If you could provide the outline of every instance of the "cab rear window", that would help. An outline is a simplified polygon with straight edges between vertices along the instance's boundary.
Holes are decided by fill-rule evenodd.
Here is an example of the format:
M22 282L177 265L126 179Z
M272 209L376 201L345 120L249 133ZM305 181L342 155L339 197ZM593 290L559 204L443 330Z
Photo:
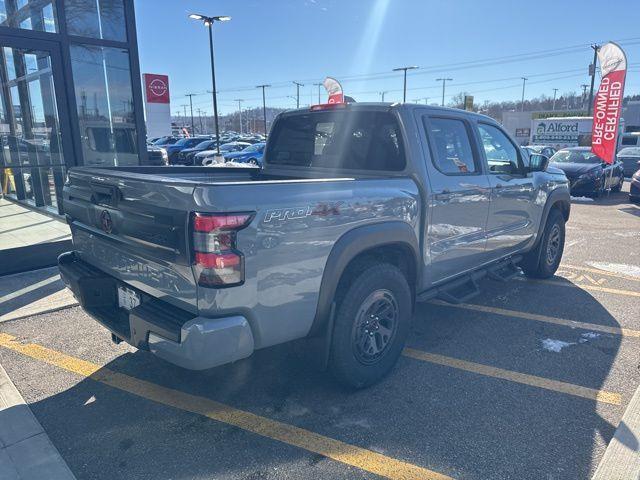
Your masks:
M286 116L277 121L268 144L267 157L268 164L327 168L338 169L397 171L404 170L406 163L399 127L396 118L387 112L324 111L298 115Z

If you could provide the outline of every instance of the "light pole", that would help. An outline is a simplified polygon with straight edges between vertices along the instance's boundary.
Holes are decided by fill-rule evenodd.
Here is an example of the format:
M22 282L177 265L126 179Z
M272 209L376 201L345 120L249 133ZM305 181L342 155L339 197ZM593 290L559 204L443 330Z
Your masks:
M589 68L589 74L591 75L590 90L589 98L588 103L587 116L590 116L593 103L593 98L595 75L596 71L597 53L600 47L599 45L595 44L590 46L594 50L593 61Z
M558 88L553 88L554 94L553 96L552 111L555 111L556 101L556 99Z
M521 78L523 81L522 93L521 106L521 111L524 111L524 105L525 87L526 81L529 79L525 77L521 77Z
M321 83L314 83L313 85L318 87L318 104L321 104L321 87L324 85Z
M267 134L267 128L266 107L266 101L265 90L266 88L272 86L268 84L262 84L264 85L259 85L255 87L257 88L261 88L262 90L263 104L263 111L264 129L265 137Z
M398 71L404 71L403 92L403 103L407 102L406 101L407 79L407 70L411 70L420 68L417 66L409 66L405 67L401 67L395 68L391 71L397 72Z
M242 122L242 114L241 103L245 100L241 99L236 99L233 101L237 101L238 103L239 113L239 117L240 133L242 136L243 131Z
M212 92L213 100L213 104L215 128L216 142L217 155L220 156L220 147L218 121L217 96L215 73L214 55L213 36L212 30L214 21L223 22L231 20L231 17L227 16L207 16L199 14L190 14L189 18L202 21L208 29L209 36L210 56L213 93Z
M200 127L200 134L203 134L204 132L202 118L201 113L202 115L202 110L199 108L197 109L199 121Z
M193 108L192 97L196 95L197 94L190 93L185 95L185 96L189 97L189 101L191 122L191 130L193 135L195 136L195 130L194 121Z
M424 102L427 106L428 104L429 97L421 97L423 98L418 98L411 101L418 103L422 100L424 100Z
M581 84L582 90L583 88L582 99L582 109L584 109L584 104L586 100L586 90L589 85L587 84Z
M299 108L300 91L300 87L305 85L303 84L295 81L291 82L296 85L296 108Z
M380 91L381 98L381 102L384 102L385 100L385 94L389 92L385 91L382 91L381 93Z
M439 78L435 80L438 82L442 82L442 99L441 106L443 106L444 108L445 94L446 82L449 81L453 81L453 79L451 78Z

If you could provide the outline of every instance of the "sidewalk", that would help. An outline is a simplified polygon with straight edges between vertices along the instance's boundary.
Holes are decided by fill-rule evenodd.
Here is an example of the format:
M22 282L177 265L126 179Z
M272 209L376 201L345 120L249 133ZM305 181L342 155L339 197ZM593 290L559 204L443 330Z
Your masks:
M65 288L60 278L57 267L51 267L23 273L4 276L0 276L0 324L7 321L78 305L69 290Z
M1 365L0 367L0 478L4 480L74 480L74 476L40 424L24 401L22 397L9 378Z

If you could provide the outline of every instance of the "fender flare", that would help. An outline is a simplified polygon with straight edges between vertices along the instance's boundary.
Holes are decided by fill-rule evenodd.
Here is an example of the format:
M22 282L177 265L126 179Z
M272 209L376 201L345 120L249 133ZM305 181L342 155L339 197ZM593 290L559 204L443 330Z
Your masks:
M560 187L562 188L557 188L550 193L546 201L541 217L535 242L531 248L531 251L535 249L541 241L549 214L551 210L554 206L560 206L565 219L568 220L570 213L571 203L569 190L566 188Z
M308 335L310 337L316 336L322 333L331 321L334 299L338 284L349 263L360 254L373 248L391 245L399 245L411 252L415 267L415 278L409 279L415 283L420 276L420 252L419 243L412 226L402 221L388 221L354 228L343 234L335 243L327 259L323 273L315 316Z

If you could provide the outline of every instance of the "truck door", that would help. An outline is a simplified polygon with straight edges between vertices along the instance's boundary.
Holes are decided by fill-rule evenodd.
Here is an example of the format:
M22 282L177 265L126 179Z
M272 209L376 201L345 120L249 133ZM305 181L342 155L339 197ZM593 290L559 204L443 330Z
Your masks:
M474 138L473 128L465 114L438 113L420 113L418 117L419 125L426 141L424 151L428 181L431 188L428 198L428 213L425 241L425 254L430 256L430 267L425 270L428 274L425 279L427 284L439 282L460 273L482 264L485 256L485 228L489 210L490 192L489 180L483 170L477 143Z
M533 176L527 169L528 158L525 158L521 150L502 129L493 124L477 122L478 135L491 187L491 204L487 227L487 253L490 259L499 258L519 249L531 239L535 232L536 223L534 219L539 218L540 214L536 209L541 209L535 202L536 193L533 182Z

